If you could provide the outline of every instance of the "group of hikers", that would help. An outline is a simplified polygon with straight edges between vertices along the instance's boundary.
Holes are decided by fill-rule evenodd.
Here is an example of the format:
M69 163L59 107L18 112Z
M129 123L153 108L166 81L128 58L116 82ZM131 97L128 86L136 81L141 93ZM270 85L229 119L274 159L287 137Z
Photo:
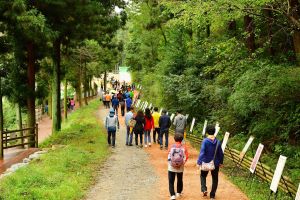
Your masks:
M127 108L127 112L124 118L126 129L126 146L133 146L133 134L135 137L135 147L142 148L152 147L152 143L158 143L161 150L165 149L169 150L168 159L168 173L169 185L170 199L173 200L182 196L183 186L183 178L184 166L188 159L188 150L184 141L185 135L185 131L187 124L187 120L185 116L181 114L182 110L178 110L173 122L175 130L174 138L175 143L169 146L169 130L172 124L171 119L166 110L162 110L161 115L158 111L157 106L151 109L139 110L135 113L130 92L126 92L127 96L119 92L118 94L113 96L111 100L112 106L109 111L109 115L106 117L105 126L108 132L108 144L114 148L115 147L116 133L117 129L119 129L118 110L117 101L121 102L120 99L124 101ZM223 163L223 153L220 142L214 137L215 130L214 126L209 125L206 129L207 136L202 143L197 163L200 172L201 190L204 196L208 195L206 183L206 178L209 171L211 171L212 177L212 188L210 194L210 199L214 200L218 184L218 172ZM177 190L175 193L174 184L177 176ZM121 107L122 117L124 114L125 105L122 113L122 104Z

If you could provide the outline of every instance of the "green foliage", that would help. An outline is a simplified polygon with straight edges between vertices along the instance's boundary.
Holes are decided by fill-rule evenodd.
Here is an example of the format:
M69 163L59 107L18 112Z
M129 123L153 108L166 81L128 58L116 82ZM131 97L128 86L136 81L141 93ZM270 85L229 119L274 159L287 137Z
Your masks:
M271 155L267 163L276 164L278 156L282 154L288 157L287 169L290 174L297 175L299 170L299 154L294 152L299 151L300 139L299 131L300 81L300 69L295 59L295 50L291 47L300 45L291 40L294 35L296 25L284 15L288 8L285 1L266 1L262 0L246 1L240 0L230 1L226 0L216 1L159 1L151 0L132 5L128 12L128 37L124 41L126 60L126 64L131 67L134 81L140 83L143 87L143 98L174 113L177 108L181 108L192 117L196 117L197 121L202 123L206 118L211 123L219 122L221 127L221 135L227 131L231 133L233 143L238 149L242 149L241 140L247 140L250 134L255 136L257 143L262 142ZM245 22L245 16L253 17L254 46L256 47L252 52L246 44L251 34L247 29L251 26ZM202 130L202 125L197 125L198 133ZM300 181L295 177L294 182Z
M90 114L97 110L99 106L99 101L94 101L87 106L76 111L71 115L69 120L63 126L63 130L58 134L54 134L42 144L42 147L51 147L53 145L67 145L52 151L41 157L41 159L35 160L26 167L19 170L17 172L1 181L0 188L0 199L6 200L35 199L45 200L64 199L81 199L84 195L86 189L93 181L92 176L95 170L106 157L108 153L105 143L105 138L101 131L105 131L99 125L95 114Z

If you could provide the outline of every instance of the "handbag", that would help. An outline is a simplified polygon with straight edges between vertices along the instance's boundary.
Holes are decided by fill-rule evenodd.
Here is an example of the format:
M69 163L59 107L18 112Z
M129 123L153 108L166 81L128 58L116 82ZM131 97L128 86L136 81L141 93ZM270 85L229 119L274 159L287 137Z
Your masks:
M214 161L215 159L219 144L219 142L217 142L217 143L214 155L213 160L212 160L208 163L202 162L201 169L203 171L211 171L215 169Z

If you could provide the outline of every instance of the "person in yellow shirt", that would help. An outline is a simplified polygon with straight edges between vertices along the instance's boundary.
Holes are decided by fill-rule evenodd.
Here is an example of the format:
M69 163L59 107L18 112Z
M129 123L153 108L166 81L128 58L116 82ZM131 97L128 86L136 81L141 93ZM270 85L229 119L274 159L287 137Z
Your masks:
M153 112L152 116L154 120L153 138L154 143L156 143L156 141L160 144L159 138L160 138L159 136L160 134L159 119L161 115L158 113L158 109L156 106L154 109L154 114ZM157 135L157 141L156 138L156 133Z

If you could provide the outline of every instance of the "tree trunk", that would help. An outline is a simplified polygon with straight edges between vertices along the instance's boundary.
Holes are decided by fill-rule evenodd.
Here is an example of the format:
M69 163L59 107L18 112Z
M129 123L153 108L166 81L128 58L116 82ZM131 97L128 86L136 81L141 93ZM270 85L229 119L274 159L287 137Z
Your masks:
M48 115L50 118L51 120L52 118L52 87L50 83L50 88L48 96Z
M23 128L22 121L22 116L21 107L19 103L17 103L15 104L16 112L16 118L18 126L18 128L19 130Z
M253 18L248 15L247 15L245 16L244 17L244 22L245 30L247 34L246 39L246 46L249 52L252 53L255 51L255 42L254 27L254 23Z
M20 102L16 103L15 102L16 114L16 120L18 125L18 129L20 130L23 129L22 120L22 116L21 107L19 103ZM23 131L22 131L16 136L19 137L23 137ZM20 139L19 142L22 143L23 143L23 139Z
M84 66L83 73L84 80L83 81L84 99L85 105L88 105L87 97L88 93L88 79L86 71L87 71L86 64L85 62Z
M294 50L298 63L300 63L300 30L299 28L295 28L293 35L293 42ZM299 21L300 17L300 9L299 5L300 5L298 0L290 0L291 13L292 17L298 21Z
M2 147L3 145L3 133L2 135L4 128L3 112L2 92L2 79L0 75L0 159L2 159L4 154L3 151Z
M27 84L28 88L27 105L27 119L28 127L31 128L35 127L36 123L35 114L35 61L34 50L34 46L33 42L28 42L27 45ZM28 145L30 146L28 147L34 147L35 145L34 140L35 142L35 137L33 136L27 139L32 143ZM29 136L30 135L34 135L35 129L32 129L28 131Z
M53 133L61 130L61 114L60 95L61 97L60 86L60 58L61 60L60 49L61 43L60 39L58 39L53 42L54 55L53 53L53 60L54 64L53 69L53 74L52 97L52 101L53 105L52 110L52 131Z
M268 51L271 56L274 56L275 55L275 51L273 47L273 25L274 21L273 18L273 14L271 10L267 9L265 9L264 12L267 18L267 23L268 41L269 45L267 46L269 46Z
M67 86L67 79L65 79L64 82L64 118L66 121L67 117L68 108L67 105L67 97L68 99L67 94L68 91Z
M108 91L107 90L107 72L105 69L104 76L104 92Z

